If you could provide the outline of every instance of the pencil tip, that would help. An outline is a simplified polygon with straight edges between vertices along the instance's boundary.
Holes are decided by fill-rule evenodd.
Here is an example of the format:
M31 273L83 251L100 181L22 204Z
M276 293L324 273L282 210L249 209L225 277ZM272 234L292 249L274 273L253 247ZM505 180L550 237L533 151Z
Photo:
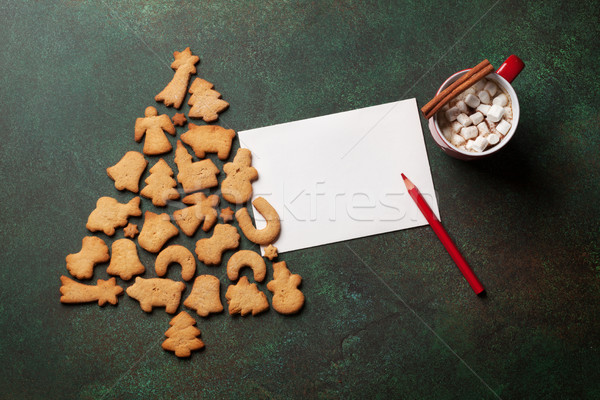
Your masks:
M402 172L401 175L403 179L403 180L407 180L407 178Z

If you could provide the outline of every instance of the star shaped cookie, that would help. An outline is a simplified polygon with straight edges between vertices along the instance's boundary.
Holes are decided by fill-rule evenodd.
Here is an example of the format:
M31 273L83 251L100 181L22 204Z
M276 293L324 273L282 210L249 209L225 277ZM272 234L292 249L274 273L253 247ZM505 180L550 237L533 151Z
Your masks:
M278 257L278 255L277 248L271 244L265 248L265 252L264 256L270 260L274 260L273 259Z
M184 114L182 113L176 113L172 118L174 125L179 126L183 126L187 121L187 120Z
M129 223L126 227L123 228L124 234L125 237L134 238L139 232L138 228L136 224Z
M233 219L234 212L232 211L230 207L228 207L224 209L221 209L220 217L222 218L223 222L231 222Z

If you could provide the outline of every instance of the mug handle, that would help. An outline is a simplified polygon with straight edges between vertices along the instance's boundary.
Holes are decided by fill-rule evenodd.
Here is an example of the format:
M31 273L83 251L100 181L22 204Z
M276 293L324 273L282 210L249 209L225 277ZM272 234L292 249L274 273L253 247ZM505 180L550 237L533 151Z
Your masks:
M520 58L515 55L510 55L498 69L496 73L501 76L505 79L510 83L515 79L525 66L524 62Z

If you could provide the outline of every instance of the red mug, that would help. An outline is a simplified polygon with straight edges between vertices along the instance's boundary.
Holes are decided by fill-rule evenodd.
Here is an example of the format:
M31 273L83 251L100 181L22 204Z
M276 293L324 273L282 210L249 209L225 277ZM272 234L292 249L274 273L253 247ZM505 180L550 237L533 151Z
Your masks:
M430 131L435 142L449 155L456 158L466 160L471 160L483 158L498 151L506 145L513 136L516 130L518 124L520 113L520 109L516 93L511 83L525 66L522 60L512 54L500 67L495 73L491 73L486 76L486 79L491 80L503 89L510 97L512 105L512 126L508 132L497 145L493 146L482 152L478 153L460 149L451 144L442 133L437 121L437 114L430 118L428 124ZM470 69L466 69L456 73L451 76L441 85L436 94L437 95Z

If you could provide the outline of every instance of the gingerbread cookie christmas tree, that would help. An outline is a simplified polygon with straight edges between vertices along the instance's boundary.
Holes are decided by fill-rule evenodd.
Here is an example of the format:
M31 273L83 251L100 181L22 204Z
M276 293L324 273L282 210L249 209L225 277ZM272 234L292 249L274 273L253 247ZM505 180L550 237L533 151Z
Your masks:
M141 196L151 199L154 205L162 207L167 205L168 201L179 199L179 193L176 189L177 182L173 178L173 171L165 161L161 158L150 170L150 176L145 179L146 186L141 191Z
M201 118L206 122L211 122L218 119L218 114L228 108L229 103L221 99L221 94L213 89L215 85L201 78L196 78L190 87L189 91L192 95L187 103L192 106L188 114L192 118Z
M166 331L165 335L167 338L162 344L163 349L174 352L177 357L189 357L192 351L202 349L205 344L197 337L202 333L199 329L195 327L196 321L187 312L182 311L168 323L172 326Z

